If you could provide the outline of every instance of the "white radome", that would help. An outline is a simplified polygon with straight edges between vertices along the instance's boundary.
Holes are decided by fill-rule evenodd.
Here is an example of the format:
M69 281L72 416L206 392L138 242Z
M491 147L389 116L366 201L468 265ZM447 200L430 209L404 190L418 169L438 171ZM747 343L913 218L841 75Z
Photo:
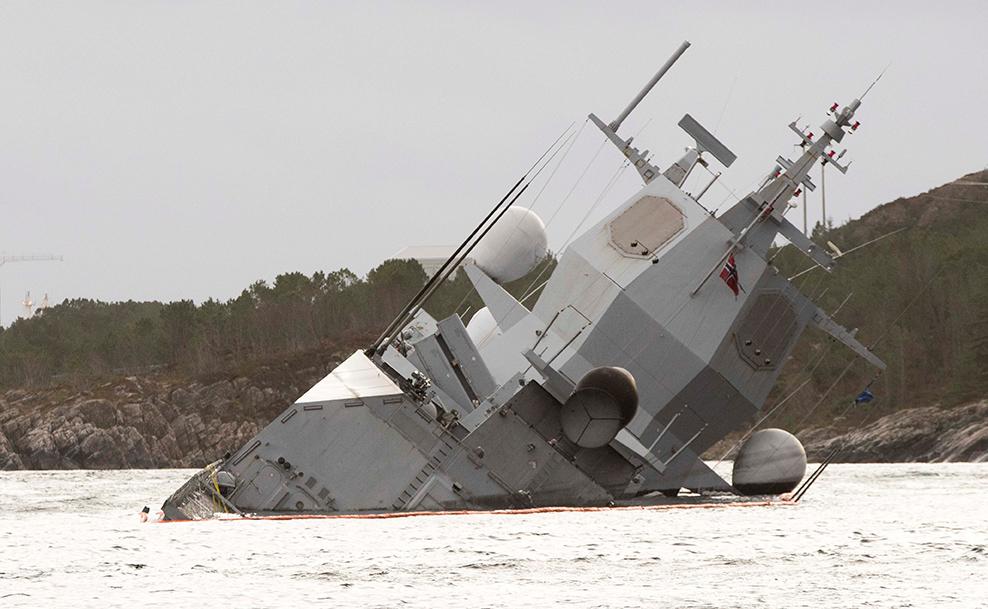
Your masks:
M544 224L537 214L528 209L517 207L510 207L501 218L475 247L472 254L477 266L498 283L507 283L523 277L547 256L547 236Z
M795 488L805 475L807 460L804 448L797 438L784 430L772 428L758 431L750 436L744 443L734 461L732 483L737 490L747 495L777 494L789 492Z
M495 337L500 335L501 332L493 315L487 307L483 307L476 311L466 326L467 333L478 349L480 349Z

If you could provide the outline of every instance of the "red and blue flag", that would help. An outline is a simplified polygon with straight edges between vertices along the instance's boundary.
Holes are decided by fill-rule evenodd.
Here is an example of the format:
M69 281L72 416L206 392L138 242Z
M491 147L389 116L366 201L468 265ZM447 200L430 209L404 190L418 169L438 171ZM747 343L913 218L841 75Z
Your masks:
M737 267L733 253L729 255L729 256L725 265L720 274L720 277L732 291L737 298L741 289Z

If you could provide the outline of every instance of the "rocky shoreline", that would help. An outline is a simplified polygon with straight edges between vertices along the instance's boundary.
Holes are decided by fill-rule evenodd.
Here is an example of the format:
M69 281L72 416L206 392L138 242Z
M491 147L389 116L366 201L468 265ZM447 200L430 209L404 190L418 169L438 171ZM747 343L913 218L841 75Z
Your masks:
M0 470L41 469L94 469L199 467L242 445L263 426L336 365L347 353L299 356L295 361L260 367L245 375L190 381L175 380L155 375L142 378L132 376L77 392L57 388L34 391L19 389L0 394ZM835 447L842 448L837 461L852 462L988 461L988 399L952 408L929 407L909 409L890 414L863 428L850 431L830 427L805 430L798 434L811 461L819 461Z
M797 435L803 443L810 461L820 461L835 448L840 450L836 462L988 462L988 399L977 402L949 408L929 407L906 409L887 415L860 429L843 431L832 428L816 428L803 431Z
M304 391L336 366L342 354L320 355L299 365L298 361L259 367L248 375L182 382L156 376L141 378L132 376L75 393L62 389L32 391L17 389L0 394L0 470L45 469L197 468L222 456L225 452L236 450Z

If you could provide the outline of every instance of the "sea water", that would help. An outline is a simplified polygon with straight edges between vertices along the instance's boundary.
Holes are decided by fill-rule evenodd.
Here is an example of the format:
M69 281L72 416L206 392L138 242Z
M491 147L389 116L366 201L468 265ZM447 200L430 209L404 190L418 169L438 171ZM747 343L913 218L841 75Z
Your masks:
M435 607L842 607L988 607L988 464L911 464L903 465L832 465L800 503L762 506L528 514L437 515L375 520L209 521L185 523L140 523L139 510L149 504L153 515L163 499L194 472L187 470L0 472L0 608L93 607L162 608Z

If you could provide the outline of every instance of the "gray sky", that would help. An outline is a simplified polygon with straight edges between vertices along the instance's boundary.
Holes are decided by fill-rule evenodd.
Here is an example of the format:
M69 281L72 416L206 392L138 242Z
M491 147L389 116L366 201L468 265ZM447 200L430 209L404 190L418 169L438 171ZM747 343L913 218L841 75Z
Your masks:
M28 289L34 297L120 299L230 298L253 281L287 271L350 268L360 275L405 245L456 243L565 127L593 112L610 121L684 38L694 44L622 128L665 169L689 142L675 123L689 111L740 156L721 181L743 196L780 155L796 154L786 124L799 115L816 127L833 101L846 103L859 94L889 62L891 67L857 114L863 128L846 142L853 165L847 176L828 173L828 212L838 223L901 195L911 195L988 165L988 2L861 2L751 3L547 3L85 2L4 2L0 4L0 246L5 254L58 253L65 262L8 264L0 269L2 322L8 325ZM560 248L621 163L619 152L606 147L549 227L550 248ZM602 136L589 124L534 209L547 220L599 147ZM628 170L591 216L592 221L633 193L640 182ZM716 186L703 202L718 205L728 193Z

